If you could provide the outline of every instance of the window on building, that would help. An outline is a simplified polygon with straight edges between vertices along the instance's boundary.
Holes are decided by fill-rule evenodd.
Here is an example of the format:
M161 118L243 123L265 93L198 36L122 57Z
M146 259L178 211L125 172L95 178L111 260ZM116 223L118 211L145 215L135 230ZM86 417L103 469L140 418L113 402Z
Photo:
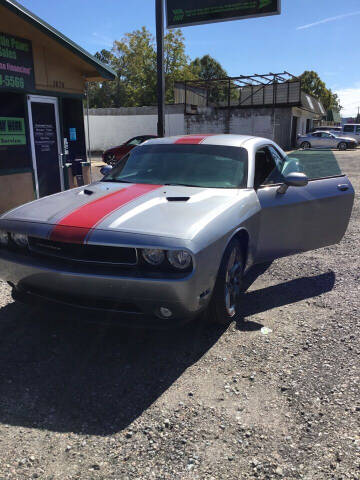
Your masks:
M25 100L25 95L6 92L0 92L0 174L10 170L12 171L28 169L32 169L31 152L29 141L27 127Z

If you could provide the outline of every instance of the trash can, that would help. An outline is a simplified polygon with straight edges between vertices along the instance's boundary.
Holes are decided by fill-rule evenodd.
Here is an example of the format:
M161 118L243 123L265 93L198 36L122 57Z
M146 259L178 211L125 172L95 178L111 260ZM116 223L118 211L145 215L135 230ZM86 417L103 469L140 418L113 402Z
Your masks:
M83 184L87 185L91 183L91 168L90 162L84 161L82 161L81 163L82 169Z
M72 171L73 175L76 180L77 187L78 186L83 186L84 184L83 174L82 167L82 162L85 161L81 158L75 158L72 163Z

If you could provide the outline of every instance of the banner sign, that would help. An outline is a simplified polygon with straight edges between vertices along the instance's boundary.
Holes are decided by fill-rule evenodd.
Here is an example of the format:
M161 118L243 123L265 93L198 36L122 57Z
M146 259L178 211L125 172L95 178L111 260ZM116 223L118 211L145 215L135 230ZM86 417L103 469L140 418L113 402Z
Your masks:
M172 28L231 20L281 14L281 0L166 0L167 8L167 27Z
M26 145L26 140L25 123L24 118L0 117L0 146Z
M0 33L0 90L4 89L21 90L34 90L34 73L32 49L31 41L23 39L4 33Z

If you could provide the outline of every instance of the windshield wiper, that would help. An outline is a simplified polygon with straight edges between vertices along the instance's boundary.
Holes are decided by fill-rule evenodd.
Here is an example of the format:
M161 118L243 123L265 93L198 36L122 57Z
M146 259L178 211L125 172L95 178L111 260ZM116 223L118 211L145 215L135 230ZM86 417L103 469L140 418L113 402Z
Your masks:
M111 178L110 179L106 179L100 180L104 182L108 182L125 183L136 183L136 182L124 180L119 180Z
M197 185L181 183L166 183L163 185L168 186L179 186L196 187L200 187Z

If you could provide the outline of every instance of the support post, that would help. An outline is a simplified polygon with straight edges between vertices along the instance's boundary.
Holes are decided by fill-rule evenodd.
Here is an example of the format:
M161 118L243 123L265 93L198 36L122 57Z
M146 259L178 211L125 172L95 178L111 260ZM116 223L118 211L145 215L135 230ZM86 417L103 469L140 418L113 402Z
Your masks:
M165 83L164 60L164 5L163 0L156 0L156 30L157 52L157 85L158 107L158 121L157 128L159 137L165 137Z

